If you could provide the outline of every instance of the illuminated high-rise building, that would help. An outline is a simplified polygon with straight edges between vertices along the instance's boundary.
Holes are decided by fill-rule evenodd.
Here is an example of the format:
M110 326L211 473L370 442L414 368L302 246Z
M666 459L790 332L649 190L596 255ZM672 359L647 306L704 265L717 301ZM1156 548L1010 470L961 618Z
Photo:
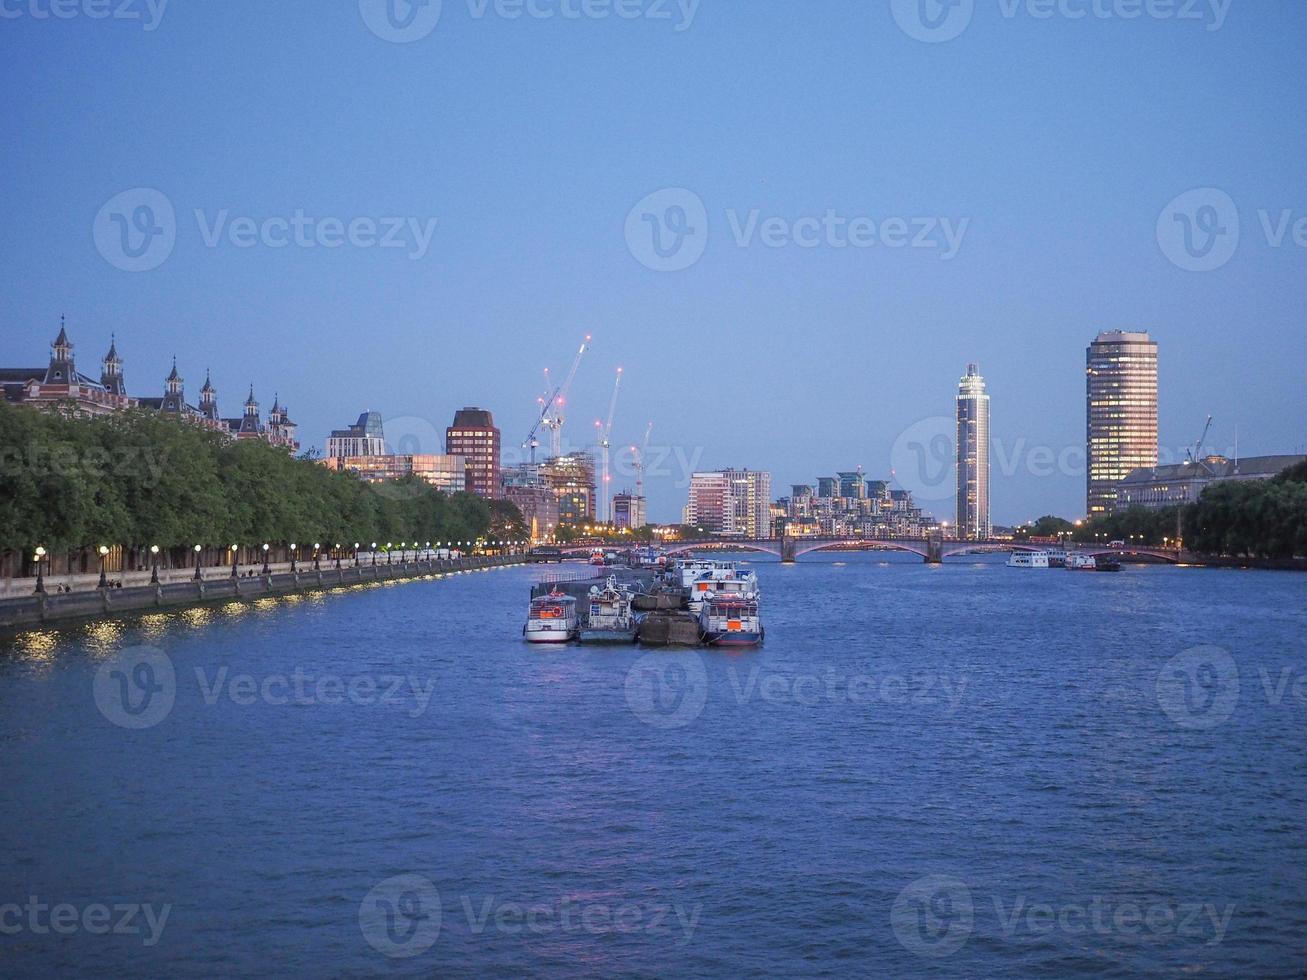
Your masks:
M990 534L990 399L977 364L967 365L966 373L960 381L957 399L957 463L956 518L958 539L967 540L988 539Z
M1117 484L1136 468L1156 466L1158 458L1158 397L1157 344L1144 332L1126 332L1115 330L1100 333L1087 349L1087 513L1090 517L1111 512L1116 504Z
M502 495L500 471L500 430L495 427L491 412L477 408L464 408L456 412L453 423L446 431L446 453L466 458L468 469L468 490L486 499L498 499Z

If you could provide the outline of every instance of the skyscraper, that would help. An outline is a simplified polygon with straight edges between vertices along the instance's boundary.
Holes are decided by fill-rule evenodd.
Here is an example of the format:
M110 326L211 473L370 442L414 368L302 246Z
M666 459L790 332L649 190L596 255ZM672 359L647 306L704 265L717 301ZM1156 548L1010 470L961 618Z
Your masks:
M958 538L965 540L987 539L991 534L990 513L990 399L976 363L967 364L966 374L960 380L957 398L957 465L956 520Z
M1158 431L1157 344L1144 332L1126 332L1115 330L1100 333L1087 349L1087 513L1090 517L1111 512L1116 502L1116 487L1134 468L1156 466L1158 458Z
M750 538L770 538L772 531L771 506L771 479L769 473L747 470L719 470L721 471L692 473L687 505L684 512L685 524L703 528L706 533L740 536Z
M494 425L492 413L478 408L464 408L456 412L453 422L446 432L446 452L451 455L462 456L467 460L468 474L468 490L484 498L495 499L501 497L500 474L500 432Z

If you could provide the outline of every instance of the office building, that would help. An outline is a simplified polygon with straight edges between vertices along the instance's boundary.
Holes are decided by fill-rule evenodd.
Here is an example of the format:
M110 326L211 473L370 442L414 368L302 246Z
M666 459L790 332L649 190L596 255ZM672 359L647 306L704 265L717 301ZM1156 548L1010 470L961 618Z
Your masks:
M638 529L646 526L646 502L644 497L625 491L614 496L613 501L613 524L618 528Z
M770 538L773 530L771 511L771 480L769 472L730 469L692 474L687 504L684 513L686 524L704 529L705 533L750 538Z
M1283 455L1252 457L1231 460L1219 455L1209 455L1198 461L1189 461L1179 464L1136 468L1116 488L1116 505L1119 510L1137 506L1147 509L1161 509L1195 502L1206 488L1216 482L1270 479L1288 468L1302 463L1307 457L1300 455Z
M991 533L990 516L990 400L983 377L979 373L978 364L969 364L960 382L956 401L957 443L956 529L958 538L965 540L989 539Z
M1126 332L1115 330L1100 333L1087 349L1087 514L1092 517L1111 512L1115 507L1117 485L1136 469L1156 466L1158 461L1158 349L1146 332Z
M357 422L344 429L332 431L327 441L326 456L331 457L366 457L387 455L383 424L380 412L366 411L360 415Z
M487 499L497 499L501 493L500 452L500 431L495 427L491 412L470 407L459 410L446 433L446 454L465 457L468 465L470 491Z

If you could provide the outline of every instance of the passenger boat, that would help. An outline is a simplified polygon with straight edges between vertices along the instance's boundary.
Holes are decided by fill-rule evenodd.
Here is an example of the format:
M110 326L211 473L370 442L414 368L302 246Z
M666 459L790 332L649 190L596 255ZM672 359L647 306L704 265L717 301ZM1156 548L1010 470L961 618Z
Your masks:
M716 646L731 646L750 647L762 644L764 637L764 630L760 621L758 600L756 595L712 595L706 598L699 613L700 637L705 644Z
M1097 560L1094 556L1073 553L1068 556L1066 567L1070 570L1075 571L1096 571L1098 566Z
M589 556L588 563L593 566L603 566L605 563L605 556L602 549L593 549Z
M758 589L756 572L740 573L733 564L727 569L717 569L707 572L693 583L692 587L688 590L687 603L690 610L697 614L708 596L739 595L757 595Z
M532 599L528 620L523 629L523 635L527 642L557 644L569 642L577 636L578 620L575 598L555 589L550 594Z
M630 643L635 641L637 624L632 608L632 594L618 585L615 576L610 576L602 589L596 585L590 588L588 609L584 624L580 627L579 638L583 643Z
M1016 568L1046 569L1050 567L1049 558L1047 552L1036 552L1014 551L1006 562L1006 567Z

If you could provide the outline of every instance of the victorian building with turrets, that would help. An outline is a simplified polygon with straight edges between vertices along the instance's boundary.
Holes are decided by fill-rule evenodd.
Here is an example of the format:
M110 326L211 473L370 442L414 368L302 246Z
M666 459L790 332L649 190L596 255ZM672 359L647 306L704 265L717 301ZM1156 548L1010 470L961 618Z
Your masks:
M135 397L127 394L122 359L116 350L116 337L111 337L110 349L102 360L99 381L77 371L71 342L62 317L60 331L51 348L48 366L36 368L0 368L0 387L7 402L83 416L98 416L139 408L161 412L237 439L261 439L295 452L299 449L296 424L290 420L287 409L276 399L266 425L262 421L252 385L241 418L225 419L220 416L217 404L217 392L207 372L198 407L187 404L183 380L175 358L160 397Z

